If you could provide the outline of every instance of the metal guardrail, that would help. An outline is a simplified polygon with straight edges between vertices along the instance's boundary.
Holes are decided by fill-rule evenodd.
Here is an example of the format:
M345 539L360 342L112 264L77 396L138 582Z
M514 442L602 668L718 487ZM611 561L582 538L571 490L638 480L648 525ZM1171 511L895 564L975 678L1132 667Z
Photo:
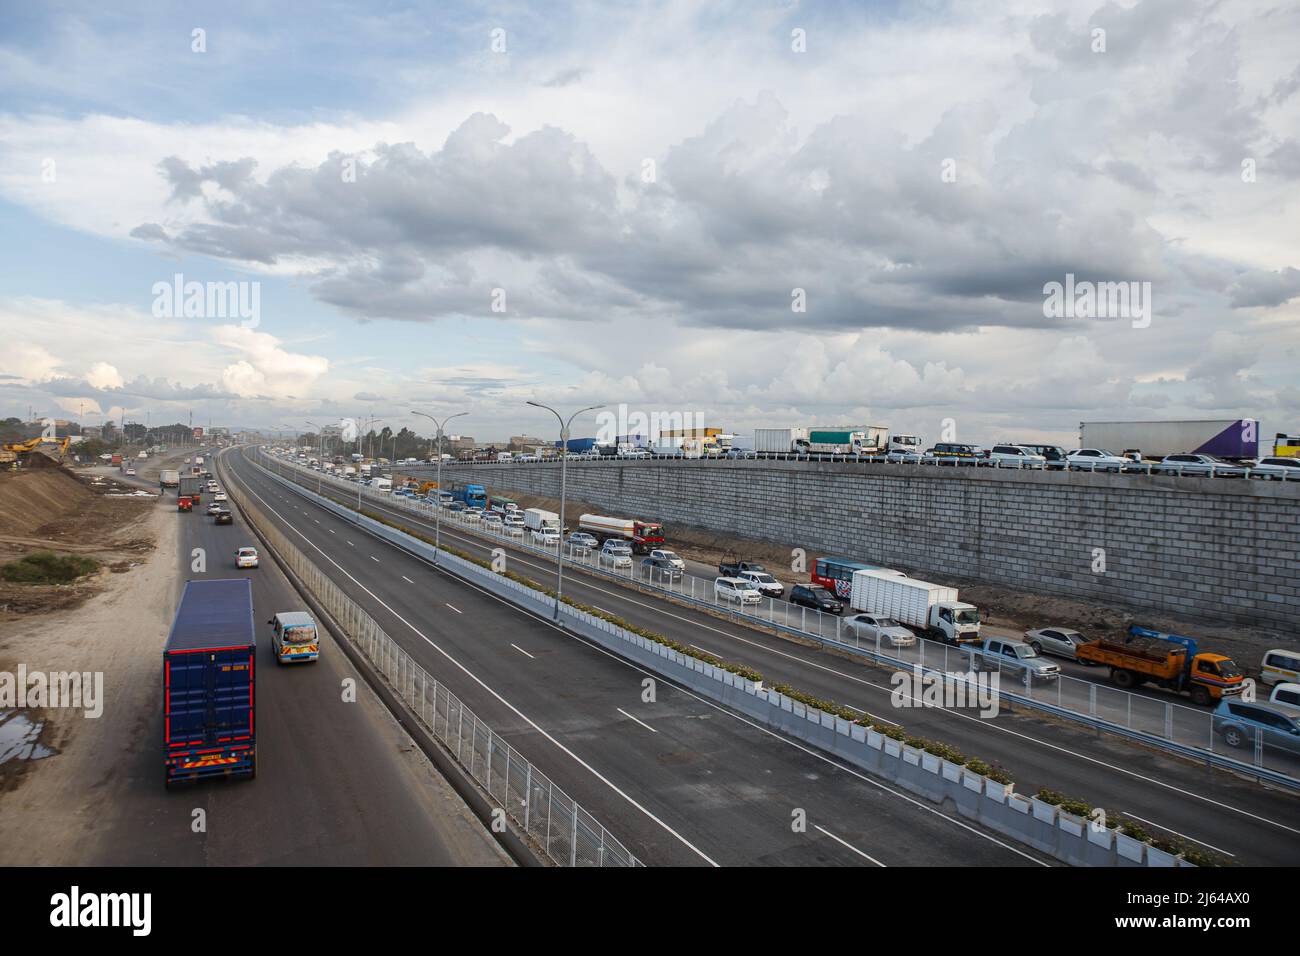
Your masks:
M1253 763L1217 750L1213 715L1205 710L1141 695L1064 675L1043 685L1040 693L1017 669L1010 682L1022 685L1023 692L1000 689L1001 698L1097 729L1293 789L1300 789L1300 776L1264 765L1265 751L1259 739L1250 747L1232 751L1252 750ZM855 654L889 667L910 669L918 666L926 673L949 673L971 669L969 652L920 637L912 648L884 648L878 636L874 642L862 641L841 617L770 598L766 600L767 613L746 613L743 607L720 601L711 592L697 593L696 582L702 580L691 576L691 589L675 588L636 576L636 561L627 575L600 565L598 553L583 555L564 554L566 564L621 583L631 583L705 609L724 612L738 621L770 628ZM535 546L520 538L492 531L444 509L443 519L448 525L555 560L556 549ZM363 488L362 498L374 504L404 509L417 516L431 516L435 506L396 495L375 493ZM321 473L265 455L272 465L287 465L306 479L319 478ZM354 483L325 474L331 486L355 491Z
M344 635L366 658L421 724L450 751L456 760L521 829L539 845L551 861L560 866L638 866L643 865L609 831L461 702L459 698L415 661L378 623L293 544L248 497L228 487L247 519L255 523L272 548L341 627Z
M1300 468L1294 476L1288 474L1255 476L1248 466L1224 465L1220 475L1213 466L1206 473L1202 466L1166 465L1155 462L1135 462L1119 467L1075 464L1067 467L1028 465L1019 462L999 464L980 459L937 458L905 460L878 455L802 455L779 453L767 453L743 456L711 455L690 456L652 453L645 456L592 456L580 453L568 455L570 464L587 463L622 465L632 462L669 462L689 464L724 464L747 461L776 461L872 465L971 468L1060 472L1092 472L1122 475L1152 475L1185 478L1207 477L1218 478L1252 478L1260 480L1300 481ZM445 467L482 467L503 466L534 467L559 465L559 456L531 461L510 461L459 459L444 463ZM433 464L421 462L413 465L391 466L400 470L434 468Z

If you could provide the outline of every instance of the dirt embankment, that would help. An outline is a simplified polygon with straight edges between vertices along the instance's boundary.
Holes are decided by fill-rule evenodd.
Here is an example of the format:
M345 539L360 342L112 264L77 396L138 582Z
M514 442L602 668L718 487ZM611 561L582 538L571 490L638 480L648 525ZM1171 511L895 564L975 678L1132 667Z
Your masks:
M69 585L21 585L0 581L0 623L25 615L76 606L103 588L103 575L124 572L137 565L154 547L154 538L143 525L152 508L160 506L158 498L142 495L105 477L71 471L33 455L32 464L19 472L0 471L0 565L40 549L91 557L103 565L101 570Z
M1122 638L1133 623L1202 640L1204 649L1231 656L1247 674L1257 676L1263 652L1276 647L1300 648L1300 634L1221 624L1086 599L1057 596L945 577L942 583L960 588L962 599L978 606L991 632L1017 635L1028 629L1050 626L1072 628L1090 637ZM791 568L793 548L803 547L809 563L823 552L795 543L781 545L683 525L672 525L666 529L669 546L684 558L716 567L723 555L732 554L763 563L783 580L807 581L809 575L778 571ZM559 512L559 499L502 489L523 508L536 507ZM566 505L566 525L577 528L577 516L587 512L605 513L609 510L580 499L568 498ZM927 568L898 567L902 571L931 581Z

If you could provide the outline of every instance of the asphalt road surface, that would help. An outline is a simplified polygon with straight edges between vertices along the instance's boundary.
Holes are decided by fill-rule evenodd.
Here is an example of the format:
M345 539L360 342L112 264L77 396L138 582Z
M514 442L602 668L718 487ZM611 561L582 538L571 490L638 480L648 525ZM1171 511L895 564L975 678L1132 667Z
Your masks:
M107 808L111 833L103 858L85 861L95 865L503 865L510 861L367 687L328 633L322 633L322 655L317 664L281 667L273 660L266 620L277 611L307 609L273 560L263 553L260 569L235 569L235 548L258 543L236 511L235 525L217 526L203 513L176 513L178 542L177 595L186 579L248 577L252 582L258 645L258 774L256 779L211 780L164 789L162 761L161 650L170 621L160 623L158 709L139 718L139 732L146 745L136 748L131 764L112 771L130 776L129 799ZM343 702L343 679L357 680L356 703ZM194 832L195 810L204 810L206 832ZM206 570L193 570L196 548L206 555Z
M778 736L454 577L358 528L285 488L237 453L221 459L276 524L358 601L419 663L446 683L480 716L569 793L644 862L651 865L1042 865L1044 858L803 745ZM656 701L643 700L643 679L656 680Z
M1002 712L995 719L981 719L969 710L891 707L889 672L867 666L848 655L814 648L579 572L565 572L565 594L645 627L729 660L751 665L770 682L783 682L809 693L903 724L912 732L952 743L965 753L998 763L1010 771L1021 794L1048 787L1105 807L1109 813L1135 817L1151 831L1180 836L1247 865L1293 865L1300 857L1299 797L1221 771L1213 770L1065 722L1046 719L1031 713ZM493 547L506 547L513 569L550 584L555 563L542 554L513 547L509 542L475 535L445 520L441 531L448 545L485 558ZM395 505L380 504L368 499L365 506L432 536L432 524ZM356 495L324 481L321 490L355 507ZM303 480L314 491L318 484L314 473Z

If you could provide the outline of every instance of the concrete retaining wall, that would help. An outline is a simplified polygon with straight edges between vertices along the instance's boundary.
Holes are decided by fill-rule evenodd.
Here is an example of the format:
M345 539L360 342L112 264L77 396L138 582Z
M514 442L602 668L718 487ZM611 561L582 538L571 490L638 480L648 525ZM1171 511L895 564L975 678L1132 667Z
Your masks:
M1237 623L1291 627L1300 586L1300 484L1222 479L772 461L674 462L652 461L577 461L568 463L568 494L617 514L664 521L671 543L673 523L808 548L813 554L840 554L896 567L936 581L968 580ZM444 480L477 481L492 490L559 497L559 464L443 466ZM1105 573L1095 572L1096 549L1102 549Z

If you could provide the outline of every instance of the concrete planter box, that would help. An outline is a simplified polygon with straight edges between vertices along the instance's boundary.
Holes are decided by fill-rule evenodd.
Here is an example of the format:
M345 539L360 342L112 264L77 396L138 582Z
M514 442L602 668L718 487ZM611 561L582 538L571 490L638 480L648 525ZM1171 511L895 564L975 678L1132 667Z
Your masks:
M1012 793L1008 793L1007 800L1007 804L1011 809L1022 814L1029 815L1032 808L1032 801L1018 794Z
M1148 845L1146 848L1146 864L1148 867L1167 868L1172 868L1177 866L1177 858L1173 855L1154 846Z
M962 778L963 766L946 760L941 760L943 779L953 782L959 782Z
M861 743L867 741L868 729L862 725L854 723L850 727L850 735L853 740Z
M1105 827L1098 828L1095 824L1089 823L1086 829L1087 838L1089 843L1106 849L1110 849L1114 839L1115 831Z
M937 755L922 751L921 756L923 769L930 773L939 774L942 761Z
M1087 821L1085 819L1058 809L1057 825L1061 830L1075 837L1081 837L1087 825Z
M885 737L873 728L866 728L866 742L869 747L877 750L881 750Z
M913 765L919 765L921 758L921 751L908 745L904 744L902 748L902 753L904 761L908 764Z
M1117 831L1115 835L1115 849L1121 858L1137 863L1142 863L1147 844Z
M1008 784L1003 784L988 778L984 778L984 790L985 796L994 801L1001 804L1007 803L1014 790L1014 783ZM967 772L966 778L975 775Z
M1042 802L1036 797L1031 797L1030 800L1032 804L1034 818L1044 823L1054 824L1056 819L1057 807L1053 805Z
M883 737L883 744L885 753L890 756L897 757L902 753L902 742L890 737Z
M807 708L803 704L796 701L791 701L794 715L798 717L807 717Z

